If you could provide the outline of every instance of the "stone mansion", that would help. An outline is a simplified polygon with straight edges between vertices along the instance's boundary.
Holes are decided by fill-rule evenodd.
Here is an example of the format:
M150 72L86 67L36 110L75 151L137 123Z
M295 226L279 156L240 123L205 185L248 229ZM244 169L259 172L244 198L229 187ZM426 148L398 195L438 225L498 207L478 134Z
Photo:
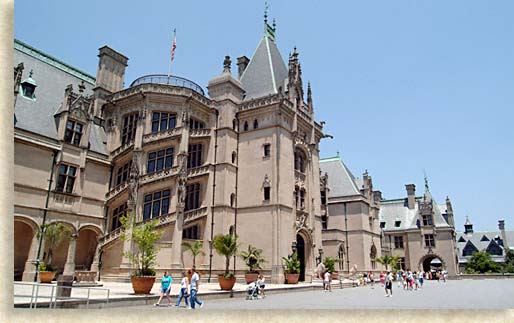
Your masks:
M338 270L347 273L355 265L358 271L383 269L375 260L384 253L400 253L411 269L425 265L427 259L440 258L452 275L456 265L453 213L449 199L442 208L433 201L427 189L423 197L414 197L414 187L407 187L407 198L393 201L383 200L380 191L374 190L370 175L366 171L361 179L355 177L338 157L320 160L319 143L325 136L322 123L315 120L315 108L310 83L305 88L297 49L284 61L277 46L274 27L264 21L264 33L252 57L238 56L234 69L230 56L225 57L220 74L209 81L206 91L194 82L177 76L148 75L138 78L124 88L128 57L106 46L99 49L98 69L94 77L18 40L14 42L15 207L14 220L14 279L34 280L37 259L43 259L47 249L41 244L37 233L43 225L62 223L70 229L71 237L55 249L53 262L58 271L71 274L76 270L100 271L102 280L126 280L133 269L124 252L133 250L134 245L120 238L123 232L120 218L130 211L139 224L156 218L164 234L159 243L157 271L169 270L175 276L192 264L192 258L182 248L182 242L202 241L204 254L195 260L204 278L212 267L212 276L224 270L224 259L212 252L211 242L216 234L235 233L244 249L249 244L262 249L266 261L262 272L273 282L284 282L283 258L298 250L301 266L301 280L311 281L320 255L341 259ZM236 276L242 276L247 268L238 258L235 265ZM403 252L391 248L391 241L398 245L401 236Z

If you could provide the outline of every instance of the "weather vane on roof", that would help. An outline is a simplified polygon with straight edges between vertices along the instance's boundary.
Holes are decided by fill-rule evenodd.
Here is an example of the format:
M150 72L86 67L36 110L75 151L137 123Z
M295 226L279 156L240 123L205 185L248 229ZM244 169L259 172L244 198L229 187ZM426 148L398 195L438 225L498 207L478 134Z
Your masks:
M265 23L267 23L268 9L269 8L268 3L269 2L265 1L264 19Z
M426 172L424 169L424 173L425 189L427 191L429 191L429 186Z

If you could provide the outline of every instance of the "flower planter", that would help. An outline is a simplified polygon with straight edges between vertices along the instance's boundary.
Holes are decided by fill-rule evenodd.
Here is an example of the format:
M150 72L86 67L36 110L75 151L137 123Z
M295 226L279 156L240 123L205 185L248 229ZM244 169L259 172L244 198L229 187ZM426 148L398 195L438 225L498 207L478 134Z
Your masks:
M43 283L51 283L51 281L55 278L56 272L52 271L41 271L39 272L40 282Z
M297 284L299 279L299 275L301 274L285 274L286 283L289 284Z
M249 284L256 281L258 278L259 273L246 273L245 276L245 280L247 284Z
M155 282L156 277L154 276L132 276L131 279L132 286L135 294L150 294L150 292Z
M218 279L220 286L221 289L224 290L232 290L234 285L236 281L236 277L234 276L230 278L226 278L222 275L218 275Z

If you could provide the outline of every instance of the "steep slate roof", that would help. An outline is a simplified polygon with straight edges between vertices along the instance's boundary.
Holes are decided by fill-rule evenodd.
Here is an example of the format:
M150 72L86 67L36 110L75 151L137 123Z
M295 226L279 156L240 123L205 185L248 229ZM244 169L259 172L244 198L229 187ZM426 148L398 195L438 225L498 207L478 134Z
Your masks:
M288 75L288 71L275 42L270 36L265 34L261 40L247 67L241 77L241 82L246 92L245 100L256 98L278 93L279 87L285 90L285 86Z
M27 77L30 70L33 70L32 78L36 81L37 85L35 92L35 100L31 100L26 98L20 93L17 98L15 108L16 123L15 127L21 129L54 139L57 139L57 126L54 118L54 114L59 111L64 97L64 91L67 85L72 84L74 89L77 90L79 85L83 80L85 88L83 95L88 96L93 94L92 90L95 85L95 78L49 55L18 40L14 41L14 65L24 63L23 80ZM106 137L103 128L97 125L93 125L89 139L91 146L91 150L103 154L107 154L105 145Z
M485 251L491 242L497 236L501 237L501 233L498 229L498 231L475 231L472 233L465 234L464 232L457 232L457 247L459 251L458 257L460 262L467 262L467 259L472 256L463 257L462 252L468 241L474 245L479 251ZM514 244L514 231L506 231L507 243L511 249ZM503 261L503 256L499 256L491 255L491 259L495 261ZM483 236L485 236L491 241L481 241ZM464 242L459 242L460 238L464 238ZM467 219L466 223L469 221ZM504 247L500 246L502 249Z
M449 225L441 214L446 213L446 205L439 205L435 203L429 191L426 191L423 197L416 197L416 202L413 209L408 209L407 198L388 200L382 200L379 212L379 217L381 222L386 222L384 230L401 230L418 228L418 218L421 222L421 217L419 213L418 201L421 201L425 198L432 201L433 211L434 211L433 222L436 228L439 227L449 227ZM399 227L395 227L395 221L400 219L401 223Z
M356 179L346 166L342 160L339 157L320 159L320 168L323 173L328 173L328 184L330 191L330 197L339 197L357 195L361 194L359 187L356 182Z

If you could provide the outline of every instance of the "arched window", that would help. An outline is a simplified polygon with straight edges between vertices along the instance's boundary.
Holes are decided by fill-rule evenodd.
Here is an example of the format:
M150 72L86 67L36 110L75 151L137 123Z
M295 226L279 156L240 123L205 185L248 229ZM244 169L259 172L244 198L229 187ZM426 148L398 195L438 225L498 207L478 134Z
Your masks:
M376 267L376 260L377 250L374 244L371 247L370 253L371 265L372 269L375 269Z
M237 155L235 151L233 151L232 154L232 163L235 164L236 162Z
M244 131L248 131L248 123L249 122L245 121L244 126Z
M344 266L344 250L343 245L340 245L338 252L338 257L339 269L342 270L343 270Z
M233 207L235 206L235 195L233 192L230 196L230 206Z
M306 161L306 157L304 152L300 149L296 149L294 154L295 162L295 170L299 171L303 173L305 172Z
M253 129L257 129L258 127L258 122L256 118L253 123Z

